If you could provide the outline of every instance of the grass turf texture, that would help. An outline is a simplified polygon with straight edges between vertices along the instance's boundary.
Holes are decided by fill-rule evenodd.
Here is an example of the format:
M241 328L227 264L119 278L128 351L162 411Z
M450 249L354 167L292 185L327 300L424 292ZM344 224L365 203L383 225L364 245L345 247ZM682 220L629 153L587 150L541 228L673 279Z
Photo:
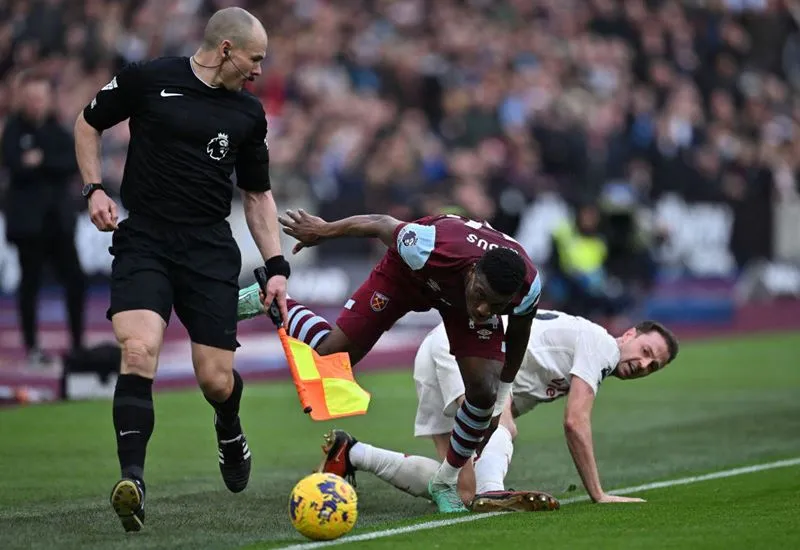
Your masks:
M796 510L793 506L800 481L800 465L724 479L637 493L652 502L644 505L616 505L598 506L585 502L566 505L560 513L506 514L470 522L372 540L347 544L347 548L368 548L395 549L456 547L460 549L519 548L545 547L595 550L599 548L627 549L642 548L675 549L697 548L712 549L751 548L796 548L798 540ZM274 544L258 543L247 548L254 549L280 547Z
M293 388L288 383L245 386L243 421L254 459L252 482L245 493L233 496L224 489L217 465L211 410L197 391L156 394L156 430L150 442L146 470L148 487L145 531L125 536L106 499L118 475L109 402L46 405L0 411L0 464L0 548L270 548L304 541L290 526L286 511L287 495L297 480L312 470L320 460L321 435L333 425L347 429L362 440L401 451L432 455L432 443L412 438L415 397L410 371L362 375L358 379L374 396L369 415L333 423L315 423L301 413ZM800 341L798 333L686 344L677 363L649 379L625 382L609 379L602 385L594 416L595 443L602 481L608 489L800 455L800 372L795 367ZM436 544L464 547L529 546L531 539L557 546L739 548L800 546L796 515L800 468L794 467L642 493L648 505L606 507L582 503L568 505L555 514L519 514L355 544L360 546L425 547ZM563 495L569 484L581 485L568 454L560 425L564 401L540 407L518 421L520 433L506 484L519 489L537 488ZM359 520L353 534L438 518L428 502L407 496L363 473L358 474Z

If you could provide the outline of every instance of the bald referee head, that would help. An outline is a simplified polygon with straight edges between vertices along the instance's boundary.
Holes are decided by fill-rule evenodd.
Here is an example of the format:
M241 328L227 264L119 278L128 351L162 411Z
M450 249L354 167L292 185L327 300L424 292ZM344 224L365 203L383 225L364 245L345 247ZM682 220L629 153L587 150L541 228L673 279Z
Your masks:
M206 26L202 43L192 59L194 70L213 86L219 86L233 91L240 90L247 80L251 81L261 74L261 64L265 57L268 41L267 34L261 22L246 10L236 7L230 7L218 11L212 15Z

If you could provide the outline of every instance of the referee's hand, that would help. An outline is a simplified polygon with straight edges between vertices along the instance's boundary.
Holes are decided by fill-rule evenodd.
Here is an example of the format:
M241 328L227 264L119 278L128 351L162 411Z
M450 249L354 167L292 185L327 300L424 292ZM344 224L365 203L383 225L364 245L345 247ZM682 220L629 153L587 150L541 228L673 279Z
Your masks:
M94 225L101 231L106 232L117 230L118 214L117 207L115 203L103 190L99 189L92 193L88 203L90 218Z
M287 278L281 275L273 275L268 280L266 287L266 293L260 291L260 298L266 312L271 305L274 299L277 301L283 324L285 325L288 318L287 295Z

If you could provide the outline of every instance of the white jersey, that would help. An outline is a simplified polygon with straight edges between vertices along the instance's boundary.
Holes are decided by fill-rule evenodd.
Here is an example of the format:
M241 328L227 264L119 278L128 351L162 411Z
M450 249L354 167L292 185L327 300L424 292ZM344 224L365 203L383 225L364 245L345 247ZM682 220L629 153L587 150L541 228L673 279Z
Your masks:
M572 376L577 376L587 383L596 395L600 384L617 366L619 359L619 348L615 339L602 327L583 318L556 311L540 310L534 320L526 353L513 385L514 403L520 414L528 411L539 403L552 401L568 394Z
M615 339L601 327L585 319L556 311L540 310L534 320L525 356L512 388L514 404L519 414L527 412L540 403L553 401L568 393L572 376L577 376L586 382L596 394L600 383L618 366L619 350ZM442 322L428 334L417 353L414 364L414 376L418 399L418 405L415 423L415 435L419 437L448 433L452 430L459 399L464 393L465 389L458 365L450 350L445 328Z

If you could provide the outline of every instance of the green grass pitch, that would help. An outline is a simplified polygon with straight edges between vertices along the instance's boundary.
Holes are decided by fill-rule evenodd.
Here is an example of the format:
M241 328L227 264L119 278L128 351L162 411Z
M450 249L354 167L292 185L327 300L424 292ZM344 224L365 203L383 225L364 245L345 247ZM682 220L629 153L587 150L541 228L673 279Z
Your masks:
M124 534L106 499L118 475L109 402L93 402L46 405L0 411L0 548L106 548L274 548L305 542L289 525L286 508L288 494L295 482L319 464L321 435L333 426L345 428L364 441L402 451L433 455L432 443L412 438L415 396L411 371L359 375L359 382L374 395L369 415L334 423L315 423L302 413L290 383L247 385L241 414L253 454L253 476L246 492L236 495L226 492L218 471L211 410L197 390L155 394L156 429L149 446L146 476L148 485L147 522L141 534ZM594 416L595 447L604 486L608 489L682 477L800 456L800 333L685 344L678 361L663 372L641 381L606 380L601 388ZM644 505L567 504L555 513L511 514L347 545L373 548L530 548L534 545L561 548L800 548L800 465L710 481L643 492ZM517 489L536 488L564 496L569 485L581 485L566 448L561 427L563 401L541 407L517 421L520 433L506 484ZM359 520L353 535L439 519L431 504L398 492L367 474L358 474Z

